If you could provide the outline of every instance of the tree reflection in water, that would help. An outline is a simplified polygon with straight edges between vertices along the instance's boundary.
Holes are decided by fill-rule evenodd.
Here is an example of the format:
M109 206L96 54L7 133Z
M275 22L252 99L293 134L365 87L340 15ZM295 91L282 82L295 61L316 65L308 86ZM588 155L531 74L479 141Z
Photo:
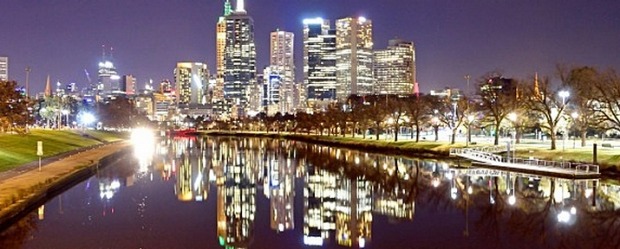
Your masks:
M31 237L32 232L37 229L37 214L33 212L27 215L8 229L0 233L0 248L8 248L6 249L15 248L20 248L25 241Z

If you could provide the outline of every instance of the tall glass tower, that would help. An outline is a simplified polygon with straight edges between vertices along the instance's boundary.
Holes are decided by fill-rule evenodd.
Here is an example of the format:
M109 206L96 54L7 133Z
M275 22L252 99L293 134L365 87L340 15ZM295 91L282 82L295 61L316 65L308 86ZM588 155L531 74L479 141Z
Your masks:
M233 108L229 111L232 118L237 117L246 116L250 110L249 100L256 83L256 55L254 39L254 24L253 19L249 16L244 8L244 0L238 0L236 9L225 18L226 26L226 40L224 52L224 98L231 103Z
M224 56L226 44L226 17L232 13L232 8L229 0L226 0L224 4L224 9L223 16L219 17L216 27L216 81L215 86L213 90L213 100L216 101L223 100L224 92L224 74L225 70L224 63Z
M277 78L278 84L277 91L269 94L270 96L279 95L276 102L278 111L282 113L293 113L295 107L293 104L293 92L295 76L294 53L294 34L291 32L277 30L270 33L270 65L268 69L265 69L264 75L267 82L273 82L272 79ZM269 89L275 89L277 88L271 87Z
M377 81L375 92L379 94L397 94L402 95L414 93L414 88L416 81L415 52L414 43L398 39L389 40L389 44L386 49L376 50L374 53L374 74Z
M311 110L324 108L330 103L336 100L336 34L335 30L331 29L329 20L325 20L321 18L304 19L304 35L303 39L304 43L304 83L307 87L307 107Z
M350 94L367 95L372 94L374 89L374 81L372 67L373 48L372 29L372 21L363 17L347 17L336 21L336 34L337 74L337 98L342 101L347 99Z
M0 80L8 80L8 57L6 57L0 56Z

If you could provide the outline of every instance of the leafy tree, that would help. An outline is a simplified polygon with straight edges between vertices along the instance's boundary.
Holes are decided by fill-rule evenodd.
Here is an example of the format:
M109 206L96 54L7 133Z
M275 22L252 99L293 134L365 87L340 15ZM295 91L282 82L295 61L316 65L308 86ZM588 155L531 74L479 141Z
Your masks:
M148 119L144 115L140 114L135 107L133 102L126 98L120 97L113 99L106 103L98 103L97 110L98 118L106 127L125 128L129 128L138 125L149 125Z
M311 133L310 132L312 128L312 121L311 123L312 116L304 112L300 112L296 114L295 121L296 119L295 131L305 131L307 135Z
M12 132L25 133L27 125L32 124L32 120L29 110L32 106L30 101L17 90L18 86L15 81L0 81L0 132Z

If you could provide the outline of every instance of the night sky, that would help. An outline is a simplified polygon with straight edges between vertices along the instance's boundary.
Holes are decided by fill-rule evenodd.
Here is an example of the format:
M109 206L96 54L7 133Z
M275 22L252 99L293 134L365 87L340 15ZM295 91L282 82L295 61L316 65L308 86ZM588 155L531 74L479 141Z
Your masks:
M587 65L620 70L620 1L609 0L388 0L246 0L246 10L254 19L259 71L268 64L269 33L277 28L296 33L296 46L297 80L302 80L302 19L320 16L329 20L355 15L363 15L373 21L375 48L384 48L390 38L397 37L416 42L418 81L423 92L448 86L465 88L464 75L470 74L473 81L488 71L499 70L507 77L525 78L534 74L553 75L556 64ZM0 55L9 56L9 78L25 83L25 68L28 64L33 69L30 75L31 93L42 91L47 73L55 81L59 80L64 83L75 82L81 87L87 84L84 68L89 71L96 82L96 66L101 56L103 44L114 47L114 60L119 74L135 74L141 87L149 77L158 82L162 79L173 79L173 69L178 61L207 61L211 72L215 72L215 24L223 9L223 0L61 0L55 1L3 0L0 4Z

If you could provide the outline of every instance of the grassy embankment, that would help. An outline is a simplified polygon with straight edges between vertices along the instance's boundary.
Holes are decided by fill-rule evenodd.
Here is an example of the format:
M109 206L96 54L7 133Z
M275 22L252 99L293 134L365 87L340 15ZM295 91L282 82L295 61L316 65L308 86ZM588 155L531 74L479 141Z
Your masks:
M84 131L84 136L81 131L69 130L44 130L34 129L29 133L24 135L18 134L0 134L0 172L5 171L26 163L38 160L38 156L36 155L37 141L43 141L43 146L44 158L84 147L96 145L106 142L114 142L122 139L124 135L120 133L116 133L100 131Z
M302 141L313 142L329 145L337 145L349 148L375 151L384 153L408 155L413 156L423 155L424 156L448 156L450 148L462 148L466 147L465 143L457 143L453 145L446 142L425 141L421 141L417 143L413 141L374 140L374 137L367 137L364 139L360 136L353 137L306 135L282 133L245 132L211 131L207 131L203 134L212 134L216 133L224 135L228 135L241 134L253 136L262 136L279 137ZM568 148L562 149L561 145L555 150L551 150L547 147L534 144L518 144L516 153L518 157L523 158L532 157L544 160L551 160L558 161L562 160L586 163L592 163L593 157L593 149L590 147L572 149L572 145ZM599 144L598 151L597 161L602 170L613 172L620 172L620 151L616 148L602 148ZM474 146L492 146L492 144L479 143Z

